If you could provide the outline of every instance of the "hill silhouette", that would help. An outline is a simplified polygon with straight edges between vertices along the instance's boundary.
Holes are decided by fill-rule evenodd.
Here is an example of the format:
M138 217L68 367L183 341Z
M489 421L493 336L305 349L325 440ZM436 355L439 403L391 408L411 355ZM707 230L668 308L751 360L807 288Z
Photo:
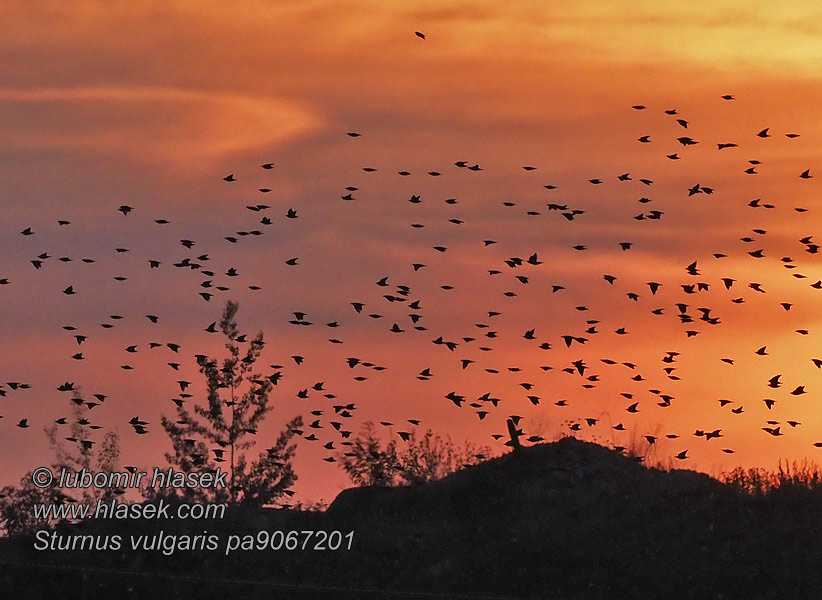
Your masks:
M1 540L0 561L16 565L2 567L2 589L26 589L28 598L64 597L67 591L82 591L85 597L142 597L161 586L166 597L227 598L318 598L469 597L600 599L704 598L709 599L818 598L822 583L822 552L818 543L822 529L822 496L817 489L793 489L755 498L699 472L649 469L632 458L595 444L567 438L531 447L461 470L437 482L402 488L355 488L343 491L325 512L234 508L221 521L90 521L59 529L64 533L140 535L163 530L168 536L208 532L223 536L281 529L355 531L351 551L244 551L224 555L222 551L177 551L168 557L157 551L57 552L32 550L32 537Z

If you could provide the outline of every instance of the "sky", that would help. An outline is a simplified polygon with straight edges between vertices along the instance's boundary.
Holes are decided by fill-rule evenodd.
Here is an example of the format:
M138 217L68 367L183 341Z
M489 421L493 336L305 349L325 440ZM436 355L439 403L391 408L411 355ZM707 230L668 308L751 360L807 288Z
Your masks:
M393 423L378 427L387 441L420 419L419 429L504 450L490 435L504 432L508 415L521 415L524 432L551 440L570 433L613 446L645 445L644 434L658 437L655 454L674 466L718 474L738 466L776 467L778 460L819 460L822 422L817 305L822 268L804 237L817 235L821 81L822 9L814 3L716 2L402 2L44 2L5 2L0 10L0 179L3 183L0 256L0 351L2 484L52 459L42 430L69 411L68 397L55 390L65 380L108 399L88 413L93 422L121 435L123 464L155 465L171 447L158 421L173 412L179 379L191 381L194 404L205 388L193 358L198 352L220 357L221 339L204 331L229 299L238 300L240 329L267 338L260 371L284 373L272 396L273 412L255 437L262 450L292 416L323 410L316 436L336 450L302 439L297 450L298 498L328 501L349 484L336 463L323 461L345 446L331 424L334 404L357 403L344 428L356 432L367 420ZM207 253L213 278L172 264ZM199 296L204 280L229 288L206 302ZM148 435L136 436L127 421L135 415L149 422ZM504 260L534 255L541 264L509 267ZM180 353L148 348L149 341L180 343ZM469 405L485 393L501 399L498 407ZM348 369L348 356L386 369ZM411 288L405 301L387 301L399 285ZM422 331L408 318L417 299ZM702 282L709 289L689 295L682 287ZM460 408L444 396L451 392L468 398ZM682 323L676 303L686 304L691 323ZM459 344L454 351L431 342L439 337ZM708 440L693 432L718 430L724 437ZM29 262L45 251L50 255L39 270ZM29 382L30 389L12 391L7 382ZM585 374L563 372L581 359ZM319 381L326 390L296 397ZM297 310L312 326L292 325ZM567 347L562 335L587 338ZM434 373L428 382L416 378L427 367ZM699 320L705 307L718 324ZM713 191L689 195L696 183ZM635 218L661 210L660 219ZM685 269L696 260L699 276ZM653 295L647 282L663 284Z

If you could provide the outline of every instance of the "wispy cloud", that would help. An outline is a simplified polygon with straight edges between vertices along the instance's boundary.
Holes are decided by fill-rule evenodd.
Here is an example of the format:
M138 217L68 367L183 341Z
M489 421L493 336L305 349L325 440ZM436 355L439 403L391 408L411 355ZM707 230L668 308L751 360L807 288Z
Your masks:
M35 88L0 88L0 102L8 113L16 115L17 119L0 128L0 139L7 149L46 151L52 150L79 151L102 154L119 153L126 159L165 165L170 168L199 171L211 169L228 155L263 146L274 147L318 129L324 120L318 113L291 101L238 94L175 88L131 87L39 87Z

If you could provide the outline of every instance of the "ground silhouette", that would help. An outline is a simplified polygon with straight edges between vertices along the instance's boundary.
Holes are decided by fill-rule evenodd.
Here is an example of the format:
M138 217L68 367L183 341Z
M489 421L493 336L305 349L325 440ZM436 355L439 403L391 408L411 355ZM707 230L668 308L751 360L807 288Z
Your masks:
M818 543L822 529L822 494L818 488L789 488L754 497L699 472L649 469L633 458L595 444L569 438L525 448L452 474L436 482L401 488L355 488L342 492L325 512L237 508L220 521L167 521L87 522L62 529L63 533L176 534L244 534L281 529L355 531L351 551L238 551L227 556L221 551L177 551L169 557L155 551L58 552L33 550L31 537L0 540L0 582L5 590L25 590L27 598L71 597L78 592L86 598L145 597L162 588L164 597L221 598L320 598L469 597L597 599L684 599L817 598L822 585L822 552Z

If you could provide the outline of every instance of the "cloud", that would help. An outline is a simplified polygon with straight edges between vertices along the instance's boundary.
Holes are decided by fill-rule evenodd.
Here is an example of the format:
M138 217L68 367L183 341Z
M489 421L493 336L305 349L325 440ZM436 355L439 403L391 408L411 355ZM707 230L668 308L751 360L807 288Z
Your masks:
M207 169L228 155L259 147L280 145L319 128L324 120L318 113L294 102L277 98L179 88L102 86L98 87L36 88L0 88L0 104L17 118L0 131L0 142L9 150L42 152L56 150L67 152L80 151L102 154L120 153L133 160L189 170Z

